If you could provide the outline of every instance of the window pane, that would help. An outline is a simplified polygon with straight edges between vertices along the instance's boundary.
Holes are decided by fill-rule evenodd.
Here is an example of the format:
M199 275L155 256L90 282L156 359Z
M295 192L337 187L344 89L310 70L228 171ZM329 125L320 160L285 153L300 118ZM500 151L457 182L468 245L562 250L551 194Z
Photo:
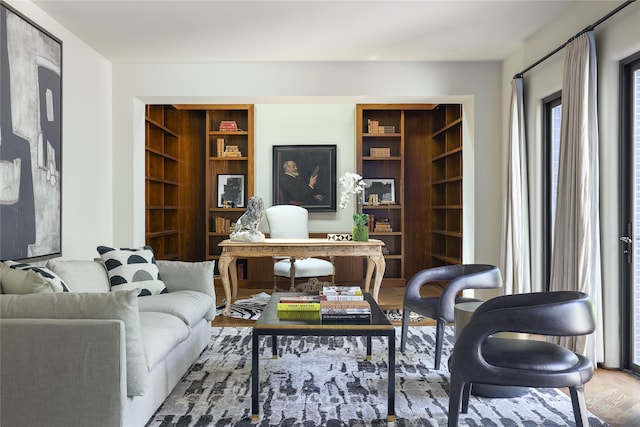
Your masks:
M640 242L640 70L636 70L633 75L633 83L632 87L633 95L633 130L634 164L633 171L634 189L633 212L633 242ZM633 266L634 284L633 309L634 317L632 338L633 358L633 363L640 364L640 244L637 243L633 245Z
M561 119L562 105L560 104L551 108L551 127L550 131L551 139L550 143L551 155L551 175L550 179L551 183L551 192L550 196L551 216L550 220L551 236L553 236L555 221L557 194L559 157L560 145L560 139ZM553 240L552 238L551 243L552 245Z

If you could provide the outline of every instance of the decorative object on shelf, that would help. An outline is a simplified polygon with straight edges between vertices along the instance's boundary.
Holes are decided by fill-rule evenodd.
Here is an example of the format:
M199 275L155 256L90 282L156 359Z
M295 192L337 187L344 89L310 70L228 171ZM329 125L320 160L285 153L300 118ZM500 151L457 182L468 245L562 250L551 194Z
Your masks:
M245 175L239 174L221 174L217 176L217 207L222 208L241 208L245 206L244 202L245 196Z
M290 204L305 207L308 211L327 212L336 212L336 145L294 145L292 146L273 146L273 205Z
M231 241L256 242L263 242L265 239L265 235L257 229L264 215L264 205L262 200L259 196L254 196L249 200L247 211L239 218L233 231L230 236Z
M395 179L391 178L377 178L367 179L363 179L364 186L364 190L362 194L362 203L370 206L374 206L392 204L396 204L395 189Z

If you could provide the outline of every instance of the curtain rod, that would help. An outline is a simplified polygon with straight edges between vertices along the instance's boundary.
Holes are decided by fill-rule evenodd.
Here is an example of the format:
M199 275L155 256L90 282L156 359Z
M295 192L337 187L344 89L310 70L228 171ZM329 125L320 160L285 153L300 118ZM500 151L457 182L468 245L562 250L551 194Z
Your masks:
M633 3L637 0L628 0L612 11L594 23L588 26L572 37L560 46L555 49L528 67L513 76L514 79L518 78L522 78L523 74L528 71L535 67L549 58L561 50L569 43L582 34L592 30L600 24L626 7L632 3Z

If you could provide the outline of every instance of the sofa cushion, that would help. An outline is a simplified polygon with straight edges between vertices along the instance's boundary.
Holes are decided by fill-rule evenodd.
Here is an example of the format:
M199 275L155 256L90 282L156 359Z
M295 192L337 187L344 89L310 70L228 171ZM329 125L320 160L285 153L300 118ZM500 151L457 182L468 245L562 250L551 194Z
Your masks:
M215 301L216 297L213 278L214 274L215 261L194 262L170 261L157 260L156 262L163 280L169 292L173 292L181 290L192 290L207 294L214 300L209 311L205 317L208 320L213 320L216 314L215 305Z
M67 319L115 319L123 321L125 329L127 374L127 395L132 396L144 394L148 373L140 326L140 319L138 308L137 290L128 291L101 293L67 293L20 295L0 295L0 318L44 318Z
M168 292L165 284L162 282L152 249L148 245L142 248L134 249L123 248L119 249L100 245L97 249L105 265L110 284L112 290L135 289L139 289L139 296L155 295Z
M110 292L110 287L105 267L101 262L86 260L63 260L53 259L48 261L46 266L53 272L62 278L71 292Z
M159 362L165 358L168 353L189 336L189 330L182 320L174 316L168 314L155 312L140 312L140 323L145 355L148 369L150 370Z
M25 294L40 293L67 292L69 291L62 279L48 269L44 267L33 266L28 264L23 264L11 261L0 262L0 280L2 284L3 293L8 294Z
M160 312L174 316L182 320L187 326L194 326L203 319L215 302L211 296L199 292L198 291L181 291L171 292L167 294L155 295L150 296L140 299L138 303L140 312Z

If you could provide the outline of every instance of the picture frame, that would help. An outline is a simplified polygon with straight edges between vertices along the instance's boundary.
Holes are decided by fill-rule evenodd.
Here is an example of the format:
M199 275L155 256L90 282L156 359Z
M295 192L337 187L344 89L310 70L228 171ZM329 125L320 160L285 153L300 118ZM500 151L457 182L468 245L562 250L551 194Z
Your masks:
M0 74L0 110L9 112L0 116L0 126L3 130L0 148L0 206L0 258L23 261L50 258L61 255L62 195L62 42L44 29L5 3L0 3L0 62L2 70Z
M273 146L273 176L272 199L274 205L283 204L289 204L301 206L310 211L323 212L336 212L336 159L337 145L333 145L279 145Z
M219 174L217 177L217 208L243 208L246 206L245 197L246 192L245 187L246 176L243 174Z
M364 190L362 193L362 205L365 206L392 204L396 204L395 179L391 178L363 178L364 186ZM377 198L377 204L374 198L371 204L369 202L372 195Z

